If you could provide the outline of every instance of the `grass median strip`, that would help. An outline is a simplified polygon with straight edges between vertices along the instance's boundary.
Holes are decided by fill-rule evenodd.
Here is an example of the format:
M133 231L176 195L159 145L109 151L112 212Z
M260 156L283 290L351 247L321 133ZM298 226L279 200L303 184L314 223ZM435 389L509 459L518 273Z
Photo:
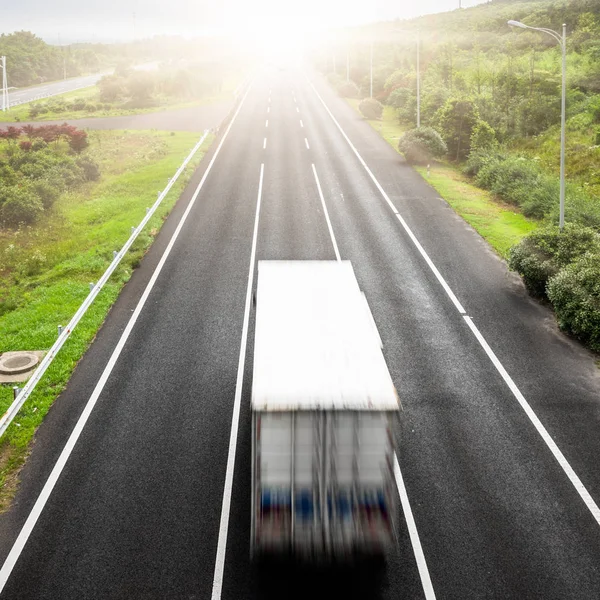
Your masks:
M510 247L539 226L539 222L525 217L514 207L500 201L488 192L472 185L457 165L442 163L431 167L429 177L425 167L414 167L423 177L453 209L461 217L473 227L494 249L502 258L507 258ZM409 127L399 123L393 107L385 106L381 120L366 120L398 153L398 140ZM348 104L358 112L359 99L347 99Z
M134 132L103 131L90 134L95 160L101 165L101 180L60 197L42 223L15 231L0 230L0 256L6 257L0 285L0 330L2 334L2 351L47 349L56 341L58 325L67 323L89 292L89 283L97 281L112 259L112 252L121 248L130 235L132 226L137 226L144 215L200 137L200 133ZM66 343L0 442L0 510L6 509L16 490L18 471L26 459L34 433L58 395L64 389L75 366L90 344L123 286L147 249L213 139L210 135L165 199ZM13 400L12 385L0 385L0 412L4 412Z

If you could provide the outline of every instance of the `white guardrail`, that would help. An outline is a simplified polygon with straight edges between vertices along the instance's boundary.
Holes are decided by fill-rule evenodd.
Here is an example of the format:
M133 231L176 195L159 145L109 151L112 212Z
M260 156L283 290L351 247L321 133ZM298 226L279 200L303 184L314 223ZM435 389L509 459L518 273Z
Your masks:
M202 145L210 131L206 130L201 138L191 151L163 191L159 194L157 199L137 228L132 228L131 235L119 252L115 252L113 260L100 279L91 289L88 295L68 324L62 331L29 380L19 393L12 404L0 419L0 437L3 435L25 402L31 394L47 369L65 342L70 336L76 326L105 284L137 237L168 193L185 168Z

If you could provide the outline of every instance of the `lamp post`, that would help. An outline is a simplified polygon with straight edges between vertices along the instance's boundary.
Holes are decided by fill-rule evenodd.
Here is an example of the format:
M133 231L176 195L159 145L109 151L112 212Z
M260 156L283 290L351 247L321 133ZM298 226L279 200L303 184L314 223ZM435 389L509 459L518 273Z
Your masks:
M371 39L370 46L370 98L374 97L373 96L373 42Z
M0 59L0 67L2 70L2 112L9 110L10 106L10 101L9 97L7 79L6 56L2 56Z
M417 128L421 127L420 126L420 100L421 102L420 93L420 30L417 29L416 34L416 44L417 48L416 57L416 75L417 97ZM393 30L397 32L408 33L413 33L409 30L395 29Z
M552 29L535 27L528 26L518 21L510 20L508 22L509 26L540 31L549 35L555 39L561 47L562 51L562 84L561 107L561 140L560 163L560 206L559 227L561 231L564 226L565 192L565 148L566 110L566 24L562 24L562 35Z

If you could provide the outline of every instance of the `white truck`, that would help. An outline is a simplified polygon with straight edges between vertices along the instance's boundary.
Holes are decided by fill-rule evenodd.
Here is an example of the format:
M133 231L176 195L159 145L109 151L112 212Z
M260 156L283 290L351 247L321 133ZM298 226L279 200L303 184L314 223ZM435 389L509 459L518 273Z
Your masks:
M315 560L360 555L383 555L395 541L396 501L393 470L394 446L393 421L399 410L399 400L381 350L381 341L365 297L359 288L351 263L346 261L259 261L256 300L256 317L252 396L252 453L251 548L253 556L286 554Z

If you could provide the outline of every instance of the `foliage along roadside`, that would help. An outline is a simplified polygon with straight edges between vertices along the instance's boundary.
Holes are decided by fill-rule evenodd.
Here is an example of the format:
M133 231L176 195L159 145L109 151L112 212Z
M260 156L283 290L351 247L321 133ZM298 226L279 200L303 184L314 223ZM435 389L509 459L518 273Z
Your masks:
M35 223L45 211L49 210L62 192L75 189L86 182L97 180L100 176L99 168L91 156L81 154L89 144L86 132L66 123L62 125L48 125L36 127L28 125L21 128L11 127L0 131L0 225L15 228L19 226Z
M37 225L22 227L15 231L0 230L0 253L7 259L0 283L0 328L3 332L3 350L37 350L50 347L55 340L57 324L67 322L89 292L88 282L96 280L112 259L112 251L119 248L129 236L131 226L142 219L148 203L172 176L197 140L199 134L187 133L94 131L89 135L102 175L99 181L87 183L80 189L60 195L53 208ZM62 349L0 442L0 511L8 506L16 488L18 470L25 460L32 437L55 399L64 388L75 366L91 342L122 287L138 264L213 139L210 135L143 231ZM12 399L12 388L7 385L0 385L0 411L5 411Z

